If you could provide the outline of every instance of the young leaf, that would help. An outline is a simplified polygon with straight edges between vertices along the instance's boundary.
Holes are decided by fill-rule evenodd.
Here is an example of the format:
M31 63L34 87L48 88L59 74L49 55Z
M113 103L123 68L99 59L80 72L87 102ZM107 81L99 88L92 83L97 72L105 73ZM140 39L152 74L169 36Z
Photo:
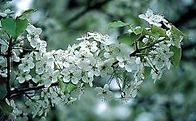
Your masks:
M119 42L120 43L124 43L125 44L132 45L134 42L135 41L137 40L139 36L134 34L135 33L127 34L129 33L121 35L117 38Z
M175 67L179 65L181 58L182 53L182 49L175 46L171 46L170 48L171 52L172 50L174 54L171 58L171 61L172 63Z
M65 85L64 91L65 93L69 93L76 89L76 86L73 84L69 83Z
M22 33L24 32L28 24L28 20L26 19L22 19L24 20L20 19L6 18L1 21L3 30L8 33L11 37L16 38Z
M62 92L67 93L69 93L76 89L76 86L74 84L68 83L68 84L63 82L62 80L59 80L59 86L62 91Z
M183 38L184 34L178 29L174 26L172 26L171 33L172 31L172 36L174 40L174 45L179 48L180 48L180 44Z
M30 18L28 17L37 10L35 10L35 9L30 9L25 11L17 18L24 19Z
M58 84L59 86L62 91L63 92L64 92L65 86L66 85L63 81L59 79L58 81L60 82Z
M129 25L128 23L125 23L121 21L115 21L110 23L109 24L109 28L114 28L123 27Z

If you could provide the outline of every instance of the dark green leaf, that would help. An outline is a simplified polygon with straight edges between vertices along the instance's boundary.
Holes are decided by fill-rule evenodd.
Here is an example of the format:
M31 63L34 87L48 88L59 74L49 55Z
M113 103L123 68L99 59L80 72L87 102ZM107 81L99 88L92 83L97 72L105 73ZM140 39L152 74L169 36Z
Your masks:
M172 63L175 67L179 65L181 58L182 53L182 49L175 46L171 46L170 48L171 52L172 50L174 54L171 58L171 61Z
M160 27L154 26L152 26L152 31L153 35L160 37L165 37L166 35L166 30Z
M125 23L121 21L116 21L109 23L109 25L110 28L114 28L123 27L129 25L128 23Z
M129 33L121 35L117 38L119 42L120 43L124 43L125 44L132 45L134 42L135 41L139 38L139 36L134 34L135 33L127 34Z
M16 21L15 23L16 20L12 18L6 18L1 21L1 22L3 30L10 35L10 36L15 37Z

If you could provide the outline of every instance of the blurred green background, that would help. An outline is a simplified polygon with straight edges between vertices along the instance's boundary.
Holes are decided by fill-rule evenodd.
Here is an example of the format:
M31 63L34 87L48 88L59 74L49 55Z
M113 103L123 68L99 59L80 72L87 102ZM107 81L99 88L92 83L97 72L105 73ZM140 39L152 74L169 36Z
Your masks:
M104 34L108 34L114 38L118 35L126 32L126 28L114 29L108 29L108 23L114 20L119 20L137 25L146 23L138 19L138 15L145 12L149 8L158 13L165 16L168 20L181 30L186 36L183 42L182 49L183 47L183 54L180 66L165 73L161 80L160 80L155 83L151 80L146 80L140 89L137 97L127 102L123 102L118 100L101 101L91 89L88 90L81 98L81 99L73 104L63 107L58 107L52 110L48 115L47 120L52 121L132 121L196 121L196 0L14 0L13 2L14 7L13 8L19 13L23 10L31 8L38 9L31 17L31 22L38 27L42 28L43 30L42 38L48 41L48 50L57 49L65 49L70 44L77 43L76 38L81 36L89 31L91 32L96 31ZM1 9L6 6L0 5Z

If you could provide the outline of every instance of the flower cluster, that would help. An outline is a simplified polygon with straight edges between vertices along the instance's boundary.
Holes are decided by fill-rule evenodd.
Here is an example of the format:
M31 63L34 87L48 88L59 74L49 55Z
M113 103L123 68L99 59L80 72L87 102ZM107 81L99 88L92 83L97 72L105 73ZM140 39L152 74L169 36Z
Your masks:
M169 28L171 28L171 26L168 22L163 16L154 14L152 10L150 9L148 9L145 14L143 14L139 15L139 18L146 20L149 24L154 25L160 27L163 25L164 25Z
M109 36L94 32L88 32L85 36L76 39L80 42L69 47L65 50L57 50L47 51L47 43L39 37L42 31L42 30L33 26L34 25L29 24L26 29L26 37L19 37L17 41L21 41L17 45L17 49L13 49L13 54L11 60L18 62L17 70L14 70L18 83L22 85L28 85L29 89L33 89L24 93L28 95L25 99L26 100L25 104L21 107L15 104L13 100L6 102L13 107L13 116L17 116L25 118L30 114L34 116L46 116L50 108L60 104L68 104L74 101L79 97L72 96L75 95L80 96L84 87L95 87L99 95L105 99L105 97L111 97L113 91L110 87L111 80L117 82L120 95L118 98L128 99L136 96L139 87L148 75L155 81L161 78L161 76L165 70L170 69L172 62L172 58L175 53L171 49L171 47L176 46L180 48L180 41L176 45L175 34L173 30L178 31L165 20L162 16L153 14L149 9L146 13L139 16L140 18L144 19L154 26L151 26L151 28L137 27L129 29L129 34L134 36L133 43L129 44L113 40ZM6 59L4 56L0 56L0 66L2 67L0 71L1 76L6 77L7 72L6 67ZM0 39L1 54L6 54L8 47L7 41ZM96 77L107 78L109 75L110 79L102 84L102 87L96 87ZM20 53L23 51L23 43L27 40L31 48L27 53L21 57ZM168 27L166 30L162 28L162 23ZM141 34L139 38L137 38L137 34ZM32 90L34 89L39 89L42 91ZM30 109L33 112L29 112L29 107ZM14 89L14 93L18 91Z

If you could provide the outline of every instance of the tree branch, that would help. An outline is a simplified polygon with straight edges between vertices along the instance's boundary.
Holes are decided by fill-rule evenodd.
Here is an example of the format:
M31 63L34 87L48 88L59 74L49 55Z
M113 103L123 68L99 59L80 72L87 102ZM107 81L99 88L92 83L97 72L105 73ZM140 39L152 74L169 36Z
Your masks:
M11 62L12 48L12 41L13 41L11 37L10 37L9 41L8 48L6 55L6 60L7 58L6 62L7 60L7 68L6 66L7 72L6 85L7 95L9 95L11 90L10 87L10 75L11 77L10 73L11 67Z
M19 89L17 88L11 91L10 94L5 96L5 98L11 98L19 96L24 94L29 91L38 90L45 88L47 88L43 85L39 85L41 86L37 86L24 88ZM57 81L56 83L52 83L50 87L55 86L59 85L58 84Z

